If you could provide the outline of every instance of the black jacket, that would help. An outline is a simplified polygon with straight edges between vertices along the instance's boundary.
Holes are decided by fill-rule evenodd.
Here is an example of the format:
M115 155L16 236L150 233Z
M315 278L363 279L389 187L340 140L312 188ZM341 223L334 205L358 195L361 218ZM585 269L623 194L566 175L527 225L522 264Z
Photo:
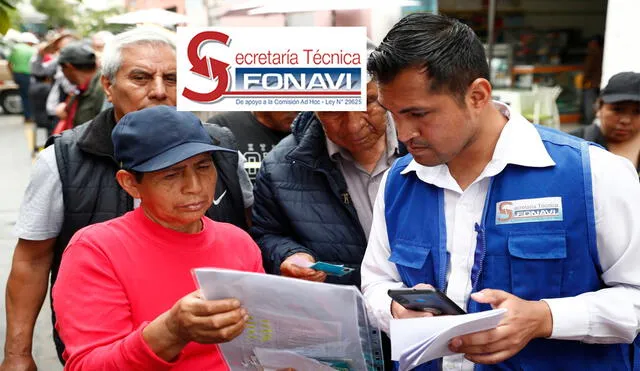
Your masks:
M605 137L602 133L599 126L595 124L593 124L583 127L571 132L570 134L588 141L593 142L603 147L608 150L608 145ZM640 162L636 169L640 177Z
M602 133L598 125L594 124L590 124L592 125L585 126L571 132L570 134L595 143L600 145L606 149L608 149L606 139Z
M261 249L265 268L269 273L280 274L279 266L289 256L299 252L309 253L317 260L335 264L343 264L357 270L341 278L328 275L327 282L360 286L360 267L367 244L366 237L348 193L346 181L335 163L330 159L326 146L326 138L321 124L311 111L299 114L292 127L292 134L281 141L266 157L258 174L254 191L253 223L251 233Z

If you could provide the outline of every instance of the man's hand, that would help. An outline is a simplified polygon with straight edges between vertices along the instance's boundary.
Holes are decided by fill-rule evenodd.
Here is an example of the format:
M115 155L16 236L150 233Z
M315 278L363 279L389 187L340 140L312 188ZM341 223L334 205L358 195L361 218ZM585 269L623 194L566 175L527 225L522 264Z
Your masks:
M236 299L208 300L203 299L198 290L182 298L171 308L166 319L165 323L169 332L182 342L187 343L192 341L203 344L216 344L230 341L242 333L249 318L246 309L242 308L240 302Z
M465 354L465 358L475 363L488 364L493 364L501 362L515 355L533 339L540 337L550 337L552 330L552 316L548 305L543 301L526 301L506 292L499 290L486 289L471 295L471 298L477 302L491 304L491 308L506 308L507 312L505 316L495 329L462 336L452 339L449 346L452 351Z
M0 367L0 371L37 371L36 365L31 355L18 355L6 354Z
M326 273L309 268L302 267L296 264L296 261L304 260L315 264L315 259L311 255L304 253L297 253L288 257L281 263L280 268L281 275L310 281L323 282L326 280Z
M391 308L391 313L394 318L399 319L410 318L427 317L431 317L435 315L431 312L423 311L416 311L408 309L404 307L396 301L392 301ZM428 284L421 283L411 287L414 289L433 289L433 286Z

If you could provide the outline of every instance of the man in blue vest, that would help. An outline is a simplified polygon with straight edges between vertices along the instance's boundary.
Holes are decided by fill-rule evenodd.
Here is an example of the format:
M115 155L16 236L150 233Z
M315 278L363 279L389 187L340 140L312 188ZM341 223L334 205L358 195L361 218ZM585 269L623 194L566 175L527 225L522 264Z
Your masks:
M638 334L640 319L640 206L640 185L631 163L594 145L553 130L533 125L505 105L492 101L488 67L482 43L468 26L446 17L429 14L412 14L399 21L369 58L368 68L379 83L379 103L393 115L400 139L411 153L397 161L382 181L374 209L372 229L362 267L362 289L380 327L387 332L390 319L431 315L406 309L387 296L388 289L429 284L443 291L456 303L471 313L498 307L508 309L501 323L494 329L451 339L449 348L459 354L423 364L418 370L505 370L625 370L639 367L637 347L630 346Z

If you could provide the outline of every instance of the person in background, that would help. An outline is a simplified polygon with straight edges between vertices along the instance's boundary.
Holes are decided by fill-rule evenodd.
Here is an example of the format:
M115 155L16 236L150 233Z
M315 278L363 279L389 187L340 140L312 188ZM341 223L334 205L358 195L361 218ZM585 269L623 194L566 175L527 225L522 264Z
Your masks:
M69 128L82 124L92 119L101 111L105 99L105 95L100 82L101 75L98 68L95 52L89 45L82 41L78 41L67 45L60 52L58 59L58 63L65 77L73 84L77 87L77 91L65 104L64 114L59 115L60 119L65 119Z
M92 35L91 40L91 46L94 51L98 57L97 59L99 60L102 53L106 44L112 40L114 36L111 32L102 30L104 31L99 31Z
M65 345L65 370L214 370L227 371L228 366L216 344L232 340L243 331L249 316L237 299L205 300L196 289L191 270L202 266L263 273L260 250L248 234L232 224L215 222L204 215L213 202L217 173L212 156L213 152L227 151L237 153L214 145L208 133L195 115L167 106L155 106L126 114L115 127L112 134L115 159L122 168L115 174L119 185L132 197L141 200L140 207L120 217L84 228L75 233L64 253L57 281L52 294L57 317L56 327Z
M60 50L70 43L78 40L77 36L67 31L63 31L52 35L49 42L40 47L34 56L31 61L32 74L39 76L53 76L53 82L46 100L46 104L45 108L48 116L54 118L52 125L56 124L58 120L58 114L61 114L66 108L65 101L68 95L72 94L76 91L76 87L72 83L67 80L59 66L58 61L58 57Z
M595 117L594 112L594 105L598 96L600 88L602 73L603 49L603 40L602 36L595 36L589 40L587 47L587 54L584 65L584 72L582 86L582 100L583 124L588 125L592 124Z
M32 57L31 64L32 73L42 76L46 75L51 76L55 75L58 70L58 66L57 59L59 51L71 42L78 40L77 36L69 32L63 32L54 34L50 37L48 42L44 42L38 46L37 53Z
M597 109L596 122L588 126L578 129L571 134L600 145L613 153L628 159L640 174L640 73L632 72L621 72L611 77L606 86L602 91L596 103Z
M38 53L46 47L46 43L42 42L36 49L39 51L32 57L31 62L32 70L31 75L32 79L30 84L29 93L29 99L31 103L32 114L37 128L44 128L47 132L47 137L50 136L54 126L55 117L47 113L46 106L46 101L51 90L55 71L36 67L39 65L36 61ZM35 142L34 153L40 149ZM52 58L51 55L47 55L47 58Z
M255 185L255 179L262 162L268 153L284 138L290 134L290 127L298 113L290 111L274 112L261 111L257 112L227 112L218 114L208 119L207 122L229 128L238 142L239 147L246 160L245 164L245 168L251 180Z
M8 65L14 80L18 86L19 94L22 100L23 114L25 123L32 122L31 105L29 98L29 88L31 76L31 58L36 52L33 46L38 43L38 39L33 34L25 32L21 34L18 42L12 46L7 59L9 63Z

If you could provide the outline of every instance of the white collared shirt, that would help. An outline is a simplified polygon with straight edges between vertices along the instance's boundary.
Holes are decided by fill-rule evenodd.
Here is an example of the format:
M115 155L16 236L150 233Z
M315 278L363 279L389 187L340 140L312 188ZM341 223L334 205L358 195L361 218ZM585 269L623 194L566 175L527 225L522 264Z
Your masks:
M373 209L380 185L385 173L399 156L397 134L391 115L387 114L386 137L386 149L378 160L372 172L366 170L357 162L349 151L337 145L327 135L326 140L327 149L330 159L335 162L346 182L348 194L355 209L360 223L364 231L366 239L368 239L371 227L373 216Z
M546 299L553 317L553 328L551 338L582 341L588 343L611 343L632 342L640 328L640 270L636 267L640 259L640 184L635 170L629 161L592 145L590 149L598 252L603 272L601 277L608 288L567 298ZM509 163L530 167L543 167L555 165L545 148L535 127L519 115L510 113L506 105L495 103L496 107L509 119L501 133L492 158L478 178L463 192L445 165L426 167L413 161L403 170L403 174L414 171L420 180L444 189L444 204L447 236L447 247L450 257L448 275L447 295L461 307L465 308L471 292L471 277L476 241L475 222L480 223L491 176L499 174ZM390 251L386 225L384 197L387 173L385 174L376 201L370 238L362 265L362 288L369 308L383 330L388 333L391 301L386 290L403 286L395 264L388 261ZM473 370L473 364L459 355L443 358L443 370Z

